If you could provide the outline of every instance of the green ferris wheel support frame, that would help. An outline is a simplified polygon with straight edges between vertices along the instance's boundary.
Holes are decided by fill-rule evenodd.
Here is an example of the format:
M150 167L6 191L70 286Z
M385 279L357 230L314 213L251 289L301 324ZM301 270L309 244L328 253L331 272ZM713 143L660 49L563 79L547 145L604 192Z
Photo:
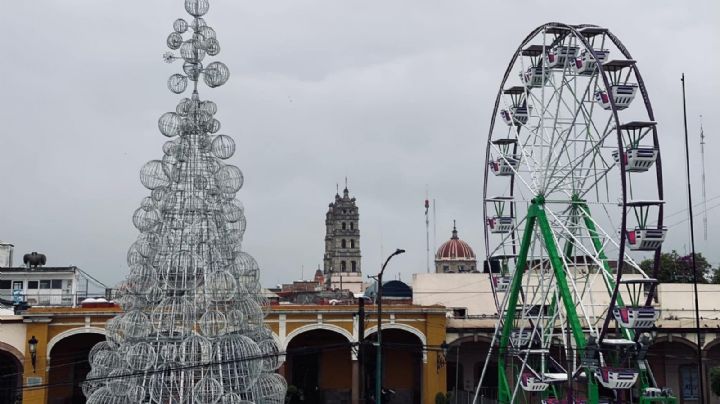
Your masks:
M508 383L505 365L505 357L517 310L517 303L520 292L523 275L527 267L527 258L535 226L539 227L557 283L558 291L553 293L551 308L554 312L558 303L557 292L565 309L572 335L578 350L584 351L587 344L582 326L567 281L562 260L544 208L545 201L543 196L537 196L532 200L526 219L526 225L520 247L516 269L511 285L501 336L498 363L498 378L499 384L498 399L500 403L510 403L512 399L512 392ZM604 272L602 278L609 294L612 295L617 285L615 280L611 276L612 271L609 265L599 233L593 220L586 202L577 196L572 197L572 209L580 212L583 218L583 222L592 242L594 251L602 264ZM586 367L588 403L596 403L599 399L598 385L592 377L592 369ZM649 387L647 371L641 368L641 388ZM569 241L564 250L566 256L572 255L573 243ZM634 339L634 330L622 328L622 332L630 339ZM621 294L616 294L616 307L625 307Z
M558 292L566 313L572 336L578 350L585 351L586 341L584 333L566 277L563 264L551 227L544 209L545 201L543 196L539 195L532 199L526 218L526 224L520 247L514 276L511 285L504 317L498 355L498 381L499 385L498 398L499 403L511 404L513 393L510 388L507 378L505 362L505 355L509 354L507 349L517 310L517 304L523 276L527 268L527 258L535 226L538 226L545 245L556 280ZM587 392L589 402L596 403L599 399L598 385L591 376L590 369L586 369L587 379Z
M577 350L584 351L586 344L586 340L567 281L562 260L559 253L544 207L545 202L543 196L537 196L532 201L527 215L525 228L519 251L515 274L512 281L501 335L498 362L498 378L499 384L498 399L499 403L511 403L512 393L507 378L505 366L505 357L508 353L507 349L517 310L517 304L524 273L527 268L527 258L535 226L539 227L556 280L559 295L566 312L567 318ZM592 377L588 377L588 387L587 391L589 402L597 402L599 398L597 385ZM590 375L589 368L586 373Z

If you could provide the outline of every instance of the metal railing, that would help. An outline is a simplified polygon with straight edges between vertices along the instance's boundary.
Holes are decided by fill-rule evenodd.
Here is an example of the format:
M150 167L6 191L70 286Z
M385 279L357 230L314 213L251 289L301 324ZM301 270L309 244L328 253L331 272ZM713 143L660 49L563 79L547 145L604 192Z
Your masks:
M30 306L50 307L55 306L64 306L71 307L78 306L84 300L88 298L106 298L105 293L90 293L82 292L70 293L59 291L55 293L22 293L2 291L0 297L3 301L10 302L17 304L25 303Z

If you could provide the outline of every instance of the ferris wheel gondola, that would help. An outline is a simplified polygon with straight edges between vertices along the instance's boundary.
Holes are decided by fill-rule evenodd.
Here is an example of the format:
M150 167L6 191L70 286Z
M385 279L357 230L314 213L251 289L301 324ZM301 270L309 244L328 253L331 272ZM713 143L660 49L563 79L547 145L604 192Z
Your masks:
M650 338L640 338L643 330L653 326L659 314L652 305L660 251L668 229L663 226L662 166L654 113L637 64L622 43L607 28L548 23L532 31L514 53L498 91L487 141L484 198L485 234L488 268L498 267L500 272L490 271L491 284L500 317L478 389L482 386L490 361L497 361L498 402L571 402L567 392L582 391L590 403L634 397L650 397L642 392L657 387L645 357ZM654 267L647 273L638 264L642 258L654 258Z

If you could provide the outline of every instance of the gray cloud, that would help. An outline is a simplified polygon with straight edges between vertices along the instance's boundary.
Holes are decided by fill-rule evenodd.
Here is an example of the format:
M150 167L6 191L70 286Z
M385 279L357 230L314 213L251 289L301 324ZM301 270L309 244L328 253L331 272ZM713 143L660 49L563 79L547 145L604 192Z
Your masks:
M425 269L424 201L426 184L437 201L438 243L449 237L452 219L458 219L460 234L482 256L482 176L489 117L501 76L515 48L531 29L547 21L603 24L621 38L639 63L659 121L669 214L685 207L679 73L687 73L695 196L700 201L697 115L706 115L708 196L720 195L715 175L720 169L717 123L712 112L720 85L716 71L720 13L717 1L642 2L514 1L495 3L468 1L397 1L343 2L324 0L244 1L214 0L206 21L217 30L223 50L218 58L229 65L233 74L228 85L201 94L217 102L224 133L235 137L239 149L232 161L244 170L247 184L237 197L245 203L248 219L245 247L261 263L265 285L298 278L304 264L306 277L323 258L324 212L338 184L348 175L352 194L359 200L365 273L374 273L380 265L381 249L406 248L408 253L394 262L390 271L407 277ZM0 21L6 33L0 65L3 95L0 104L0 172L4 173L0 202L0 239L15 243L19 254L33 249L47 253L52 264L80 266L110 284L125 276L125 254L136 233L131 223L132 212L146 192L136 175L143 162L160 156L163 138L156 129L157 117L174 107L178 98L165 89L165 79L180 68L160 61L172 21L184 14L181 1L37 0L4 4ZM699 242L699 249L718 263L720 252L709 247L720 238L720 223L712 210L709 243ZM673 227L666 246L682 251L686 243L686 223ZM667 220L672 224L684 219L678 214Z

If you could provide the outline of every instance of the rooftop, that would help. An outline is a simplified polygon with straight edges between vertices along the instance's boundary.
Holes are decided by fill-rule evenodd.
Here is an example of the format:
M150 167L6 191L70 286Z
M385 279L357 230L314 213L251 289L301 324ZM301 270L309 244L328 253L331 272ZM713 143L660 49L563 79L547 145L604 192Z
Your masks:
M75 266L65 267L50 267L46 266L30 267L23 266L21 267L0 267L0 273L14 273L31 272L35 273L39 272L43 272L47 273L52 272L75 272L79 269Z

